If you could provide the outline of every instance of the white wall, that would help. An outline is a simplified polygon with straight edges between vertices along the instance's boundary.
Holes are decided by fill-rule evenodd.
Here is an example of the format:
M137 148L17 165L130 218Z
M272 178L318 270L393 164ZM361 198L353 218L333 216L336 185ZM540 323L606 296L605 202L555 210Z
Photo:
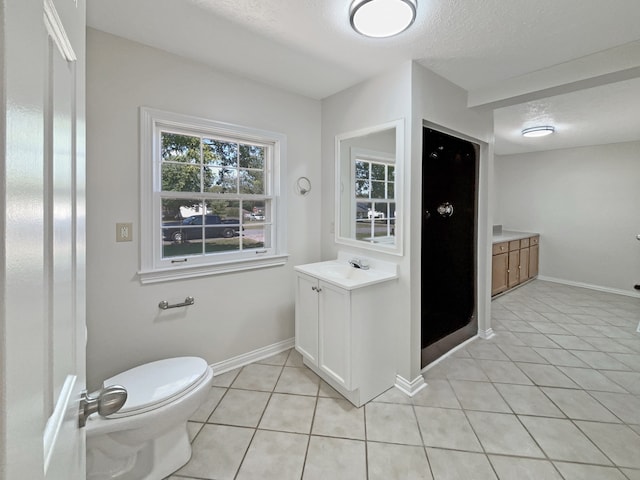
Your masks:
M323 100L322 105L322 154L323 170L322 253L323 259L334 258L338 249L351 250L336 244L330 228L334 219L335 135L384 123L401 118L405 120L404 184L402 218L405 255L401 257L379 253L362 252L362 254L383 257L398 264L400 278L396 287L395 298L397 315L393 320L396 327L397 373L407 380L414 380L420 373L420 272L421 224L421 160L423 119L485 142L481 165L480 209L481 213L479 232L484 239L480 245L480 290L483 294L481 309L488 312L490 278L488 273L489 245L488 233L490 222L488 198L492 164L492 133L493 121L491 112L477 112L466 108L467 92L415 63L407 62L393 70Z
M412 72L412 137L411 150L412 160L409 175L411 191L410 210L411 228L409 254L411 258L411 312L412 320L410 337L406 339L408 349L420 352L421 296L420 290L422 270L421 266L422 196L422 129L425 122L450 134L457 135L480 144L481 149L480 154L478 188L478 216L477 273L478 283L476 287L477 301L478 325L480 332L490 332L490 274L491 212L489 192L492 187L493 153L493 116L491 111L474 110L467 108L467 91L414 62ZM415 362L420 360L419 354L412 356L411 371L417 370Z
M281 91L262 84L220 72L177 56L98 31L89 29L87 35L88 240L87 252L88 324L88 384L95 387L106 377L140 363L176 355L197 355L216 363L293 337L294 299L293 265L320 260L320 228L318 217L321 208L320 145L320 102ZM145 106L283 133L287 136L288 242L289 260L287 266L142 286L135 275L140 266L139 223L139 106ZM189 294L196 298L195 306L160 313L157 305L160 300L181 301ZM134 242L115 243L115 222L133 222ZM295 193L295 180L301 176L309 177L314 188L303 198Z
M411 62L406 62L397 68L377 77L368 80L322 100L322 195L323 199L321 220L322 226L322 258L326 260L336 258L339 249L398 263L400 279L396 282L389 283L388 288L394 290L389 295L397 304L397 317L392 320L396 323L397 372L407 380L412 380L417 372L410 372L407 359L409 355L400 340L410 328L410 313L409 256L400 257L393 255L348 247L336 243L333 231L335 196L335 139L337 135L383 124L400 119L404 120L405 143L409 143L410 135L411 90ZM403 160L405 167L411 161L405 147L405 156ZM407 209L408 189L402 197ZM407 229L405 225L403 238L406 238ZM406 218L406 212L399 214ZM405 173L405 184L408 178Z
M640 231L640 142L634 142L496 157L495 169L496 189L496 216L507 229L540 232L540 276L564 280L634 294L633 285L640 282L640 243L634 238Z

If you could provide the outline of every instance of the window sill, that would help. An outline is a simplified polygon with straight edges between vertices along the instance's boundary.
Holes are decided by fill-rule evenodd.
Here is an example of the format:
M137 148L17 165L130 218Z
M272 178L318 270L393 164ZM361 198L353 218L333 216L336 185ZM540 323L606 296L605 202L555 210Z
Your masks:
M281 254L264 258L205 265L185 266L178 266L171 268L164 269L144 270L139 271L138 274L141 284L148 284L187 279L221 274L230 273L283 265L287 262L289 254Z

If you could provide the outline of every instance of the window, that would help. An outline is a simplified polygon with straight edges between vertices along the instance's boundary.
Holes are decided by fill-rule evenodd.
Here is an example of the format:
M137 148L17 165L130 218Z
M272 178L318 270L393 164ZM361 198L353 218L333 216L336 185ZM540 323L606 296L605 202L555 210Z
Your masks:
M383 153L362 151L358 149L354 149L353 191L355 210L355 239L379 243L388 239L391 243L395 234L396 207L395 198L395 169L394 160Z
M141 108L141 206L141 282L146 283L282 264L286 262L284 226L283 197L280 189L286 139L283 135L150 109Z

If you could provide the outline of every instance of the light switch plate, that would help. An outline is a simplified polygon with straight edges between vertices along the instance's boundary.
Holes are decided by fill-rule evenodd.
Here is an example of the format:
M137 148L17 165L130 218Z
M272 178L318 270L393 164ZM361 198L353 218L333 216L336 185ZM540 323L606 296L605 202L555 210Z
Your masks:
M116 223L116 242L128 242L132 241L132 223Z

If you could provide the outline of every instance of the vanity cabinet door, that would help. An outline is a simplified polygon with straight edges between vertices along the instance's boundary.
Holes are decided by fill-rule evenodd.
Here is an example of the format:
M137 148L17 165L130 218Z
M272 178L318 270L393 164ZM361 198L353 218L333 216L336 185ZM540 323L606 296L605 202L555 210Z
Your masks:
M318 302L319 306L319 319L318 332L319 336L318 367L332 379L347 389L352 390L351 367L352 356L351 345L351 333L350 295L348 291L323 282L319 282Z
M297 274L296 279L295 324L295 347L297 351L313 364L318 365L318 317L319 313L318 302L318 280L301 274Z
M529 270L529 278L536 277L538 275L539 253L539 245L536 245L530 247Z
M530 276L529 272L530 266L530 247L520 249L520 259L519 272L520 282L524 282L528 280Z
M511 288L517 285L520 281L519 273L520 259L520 250L514 250L509 252L508 257L508 266L509 264L508 273L508 288Z
M495 295L508 289L508 279L507 275L508 269L508 253L500 253L492 257L492 295Z

